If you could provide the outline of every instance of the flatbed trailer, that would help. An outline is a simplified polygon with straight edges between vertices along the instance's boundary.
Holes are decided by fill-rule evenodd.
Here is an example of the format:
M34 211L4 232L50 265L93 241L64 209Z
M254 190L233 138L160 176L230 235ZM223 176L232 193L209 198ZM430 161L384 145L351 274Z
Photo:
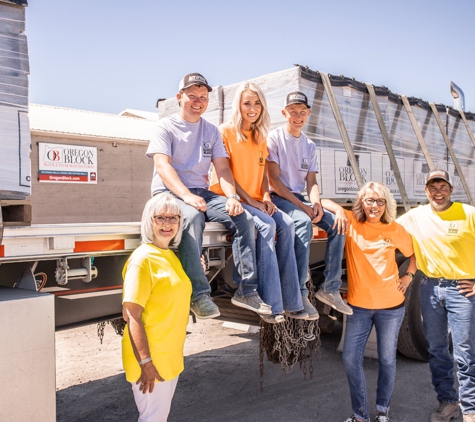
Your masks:
M140 244L140 226L138 222L35 224L7 221L13 208L21 211L17 214L32 217L26 197L31 194L30 139L28 116L28 59L24 23L24 1L0 0L0 32L12 56L5 60L8 83L0 84L0 132L15 140L0 137L0 310L6 318L1 330L7 341L0 349L0 378L4 384L6 405L0 409L0 420L54 419L54 331L121 317L122 269L129 255ZM312 106L312 113L303 132L317 145L319 171L317 179L322 197L331 199L345 207L350 207L358 190L366 181L377 181L388 185L396 200L400 214L426 201L423 178L428 171L442 167L449 171L454 188L453 199L474 205L475 194L475 115L455 108L393 93L385 86L378 87L343 76L334 76L297 65L290 69L252 79L266 94L273 129L285 123L280 112L286 93L297 90L305 92ZM221 309L222 319L255 324L260 320L254 313L233 306L230 301L236 286L232 279L232 261L231 238L223 226L208 222L204 233L203 254L213 296ZM406 313L399 337L398 349L406 356L421 360L427 359L418 298L420 274L417 274L406 294ZM204 118L217 125L230 120L232 99L239 84L214 87ZM322 280L326 241L320 230L314 229L310 261L310 287L315 289ZM322 306L319 326L330 331L336 320L343 321L343 317ZM179 110L175 97L158 103L159 117L165 117ZM404 273L409 261L398 256L399 272ZM77 137L94 143L98 137L82 133ZM17 83L16 94L2 88ZM28 406L24 405L23 397L29 395ZM55 143L57 132L47 142ZM453 85L454 97L460 94ZM120 142L129 142L124 135ZM115 149L119 142L112 142Z

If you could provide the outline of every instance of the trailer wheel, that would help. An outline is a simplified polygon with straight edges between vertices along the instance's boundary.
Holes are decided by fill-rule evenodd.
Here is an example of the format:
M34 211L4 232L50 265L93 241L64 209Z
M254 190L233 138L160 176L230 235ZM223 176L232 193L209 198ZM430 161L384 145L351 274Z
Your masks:
M429 357L427 350L427 342L423 332L422 321L419 298L419 289L422 273L418 271L406 292L405 309L405 314L403 322L400 329L398 340L398 351L405 356L409 358L426 362L428 361ZM405 260L400 266L400 275L406 272L410 260Z

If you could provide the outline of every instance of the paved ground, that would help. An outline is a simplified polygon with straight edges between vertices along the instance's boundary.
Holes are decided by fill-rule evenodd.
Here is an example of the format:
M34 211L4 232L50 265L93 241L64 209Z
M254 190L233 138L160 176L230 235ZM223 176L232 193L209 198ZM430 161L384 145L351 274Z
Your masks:
M300 421L341 422L351 415L350 398L340 353L336 351L340 333L322 334L321 357L313 363L314 371L313 379L305 379L297 364L289 375L284 373L279 365L265 362L264 393L259 390L259 335L243 333L232 329L223 328L220 321L208 320L189 325L186 346L185 370L180 378L168 422L189 421L212 421L216 422L235 421L249 422L262 421ZM106 325L104 344L100 345L96 332L96 325L56 333L57 363L57 422L80 422L137 421L137 414L129 385L125 380L120 361L120 337L116 336L111 327ZM428 421L428 416L437 403L430 382L428 365L398 356L398 367L397 378L391 411L391 421L418 422ZM374 404L376 387L377 361L366 358L365 363L370 402Z

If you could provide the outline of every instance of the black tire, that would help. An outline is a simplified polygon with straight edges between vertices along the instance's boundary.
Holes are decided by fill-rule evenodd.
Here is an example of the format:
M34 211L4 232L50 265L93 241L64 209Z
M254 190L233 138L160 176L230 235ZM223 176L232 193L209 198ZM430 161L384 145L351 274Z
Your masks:
M419 297L419 289L422 273L418 271L406 292L405 309L405 314L403 322L400 329L398 340L398 351L406 357L417 360L427 362L429 358L429 354L427 350L427 342L423 331ZM407 258L399 267L401 277L406 272L409 261Z

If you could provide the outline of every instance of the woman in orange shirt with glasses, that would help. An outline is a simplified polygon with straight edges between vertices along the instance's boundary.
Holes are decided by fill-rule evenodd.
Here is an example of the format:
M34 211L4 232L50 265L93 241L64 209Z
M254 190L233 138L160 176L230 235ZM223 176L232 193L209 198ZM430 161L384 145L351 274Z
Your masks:
M351 212L330 201L322 200L323 207L335 213L345 213L349 222L345 246L348 277L348 303L353 310L353 314L347 316L344 342L343 359L349 384L352 407L355 414L344 422L369 422L369 409L363 365L365 347L373 326L376 330L379 368L376 401L377 414L374 422L389 422L388 413L395 380L397 343L399 330L404 317L405 292L416 271L416 266L411 237L402 226L395 222L397 204L386 185L376 182L371 182L364 185L358 193ZM400 278L396 259L396 249L411 259L407 273Z

